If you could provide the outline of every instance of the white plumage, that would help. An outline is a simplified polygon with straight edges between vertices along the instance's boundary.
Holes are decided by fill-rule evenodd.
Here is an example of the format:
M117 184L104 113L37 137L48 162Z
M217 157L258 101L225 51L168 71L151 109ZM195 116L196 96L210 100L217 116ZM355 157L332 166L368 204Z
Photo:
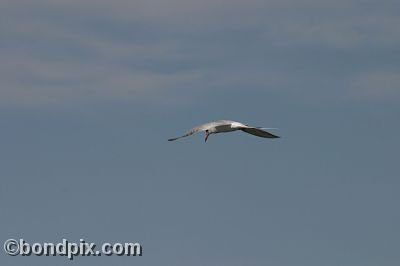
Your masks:
M200 125L193 128L188 131L183 135L179 137L168 139L168 141L173 141L185 137L189 136L201 131L205 131L205 140L206 142L210 134L222 133L240 130L247 133L260 137L267 138L279 138L279 137L265 130L267 128L258 127L254 127L244 124L240 122L229 120L219 120Z

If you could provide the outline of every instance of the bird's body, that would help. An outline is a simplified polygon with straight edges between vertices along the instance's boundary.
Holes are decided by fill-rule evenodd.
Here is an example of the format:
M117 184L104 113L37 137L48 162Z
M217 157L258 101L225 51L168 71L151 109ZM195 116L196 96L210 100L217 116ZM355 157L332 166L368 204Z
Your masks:
M229 120L219 120L217 121L209 122L195 127L186 132L184 135L179 137L168 139L168 141L173 141L185 137L192 135L198 132L202 131L206 132L205 139L206 142L210 134L213 134L229 132L240 130L247 133L260 137L267 138L279 138L279 137L268 132L264 130L265 128L258 127L254 127L244 124L240 122Z

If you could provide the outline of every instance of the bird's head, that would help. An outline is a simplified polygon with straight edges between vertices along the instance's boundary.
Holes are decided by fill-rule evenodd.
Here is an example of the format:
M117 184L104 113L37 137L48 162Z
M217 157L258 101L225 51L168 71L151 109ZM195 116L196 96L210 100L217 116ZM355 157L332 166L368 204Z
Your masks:
M204 139L206 143L207 141L207 140L210 134L211 134L210 130L206 129L208 130L205 130L205 136Z

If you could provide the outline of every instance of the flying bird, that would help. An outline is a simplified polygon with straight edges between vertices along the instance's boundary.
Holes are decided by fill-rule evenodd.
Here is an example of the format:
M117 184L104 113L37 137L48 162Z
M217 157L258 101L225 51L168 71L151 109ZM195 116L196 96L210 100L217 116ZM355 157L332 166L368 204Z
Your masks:
M193 128L188 131L183 135L179 137L168 139L168 141L174 141L181 138L193 135L195 133L204 131L205 135L204 140L207 141L208 137L212 134L230 132L240 130L246 133L265 138L278 138L280 137L266 131L267 128L259 127L253 127L239 122L228 120L219 120L200 125Z

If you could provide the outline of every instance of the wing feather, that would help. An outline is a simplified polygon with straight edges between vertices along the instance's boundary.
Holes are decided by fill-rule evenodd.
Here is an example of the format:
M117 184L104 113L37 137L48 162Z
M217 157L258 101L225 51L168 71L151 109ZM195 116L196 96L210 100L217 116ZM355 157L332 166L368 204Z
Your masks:
M203 124L195 127L186 132L184 135L174 138L168 139L168 141L174 141L178 139L193 135L194 134L200 131L202 131L206 129L206 127L209 123L205 124Z
M242 128L241 130L249 134L251 134L259 137L268 138L280 138L280 137L273 134L260 128L250 127L246 128Z

